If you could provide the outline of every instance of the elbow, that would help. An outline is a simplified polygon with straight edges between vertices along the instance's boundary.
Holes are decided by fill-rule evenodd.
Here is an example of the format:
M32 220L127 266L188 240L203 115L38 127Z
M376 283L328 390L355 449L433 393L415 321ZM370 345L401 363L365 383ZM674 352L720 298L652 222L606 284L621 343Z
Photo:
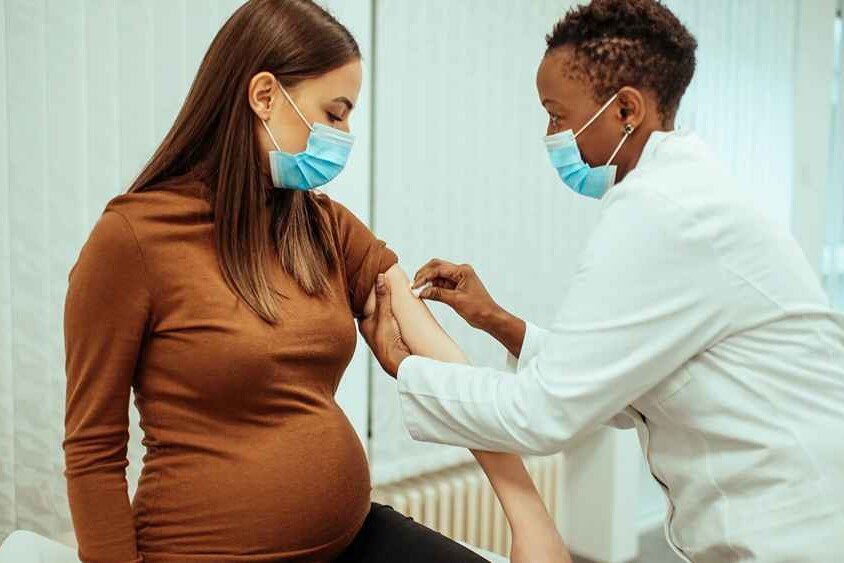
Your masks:
M535 381L523 380L515 391L499 390L497 411L500 423L513 443L519 448L519 453L526 455L545 456L559 453L575 435L579 429L578 421L565 413L570 409L562 409L556 398L546 393Z
M541 456L548 456L556 454L563 450L570 437L560 434L542 434L532 436L522 444L522 454L526 455Z
M501 450L522 455L545 456L553 455L562 451L572 437L569 431L563 427L553 427L546 424L541 427L536 427L529 430L522 429L508 432L508 443L497 444Z
M124 476L129 463L128 458L124 455L123 457L105 458L90 458L65 456L65 468L63 474L67 480L79 479L92 475L115 475Z
M568 443L575 437L577 430L571 422L564 417L544 415L540 417L539 412L532 411L530 415L524 419L524 423L511 430L510 435L519 448L519 453L526 455L543 456L553 455L563 450Z
M129 462L127 457L128 449L128 433L119 432L112 435L87 435L80 433L66 436L62 443L62 447L64 451L65 466L64 475L69 479L83 477L87 475L109 473L124 474Z

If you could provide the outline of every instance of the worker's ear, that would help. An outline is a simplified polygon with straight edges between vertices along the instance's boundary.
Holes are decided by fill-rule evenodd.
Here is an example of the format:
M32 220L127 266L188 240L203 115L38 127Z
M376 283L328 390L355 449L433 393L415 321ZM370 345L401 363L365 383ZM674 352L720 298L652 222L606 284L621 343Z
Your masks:
M619 92L615 106L616 110L616 116L621 126L629 124L636 128L644 121L647 112L644 95L638 90L631 87L623 87Z

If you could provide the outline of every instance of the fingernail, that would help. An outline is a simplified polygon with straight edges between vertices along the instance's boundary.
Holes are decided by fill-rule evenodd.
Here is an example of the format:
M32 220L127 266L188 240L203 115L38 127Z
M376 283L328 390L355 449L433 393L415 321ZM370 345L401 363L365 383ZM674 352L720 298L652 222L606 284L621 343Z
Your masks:
M385 276L382 274L378 274L376 283L378 289L382 289L384 287L385 281Z

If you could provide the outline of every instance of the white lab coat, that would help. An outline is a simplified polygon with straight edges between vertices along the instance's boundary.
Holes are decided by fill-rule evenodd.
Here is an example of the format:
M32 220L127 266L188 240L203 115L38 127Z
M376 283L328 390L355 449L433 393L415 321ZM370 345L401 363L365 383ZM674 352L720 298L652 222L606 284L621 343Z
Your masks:
M529 325L515 374L490 369L442 363L414 356L400 364L398 386L405 425L415 439L497 451L546 454L561 450L568 440L603 423L636 427L649 467L668 497L667 537L679 554L693 561L836 562L844 560L844 319L832 311L818 280L786 228L769 220L748 202L705 145L694 133L652 133L636 168L603 198L602 215L549 331Z

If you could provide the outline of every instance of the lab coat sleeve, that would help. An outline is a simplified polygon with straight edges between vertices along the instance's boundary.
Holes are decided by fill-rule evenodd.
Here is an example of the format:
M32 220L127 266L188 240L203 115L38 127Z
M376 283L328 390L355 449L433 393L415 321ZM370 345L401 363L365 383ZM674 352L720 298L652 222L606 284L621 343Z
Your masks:
M542 455L559 451L570 438L606 422L714 342L727 326L718 298L725 290L725 281L709 242L695 229L695 220L658 194L638 193L616 195L603 213L553 325L541 340L541 345L517 376L493 369L443 363L415 356L402 361L397 380L404 423L414 439L456 445L474 449Z
M516 373L525 367L529 361L538 354L541 346L549 332L549 331L536 326L526 321L526 330L520 354L518 358L507 352L506 363L507 370L512 373Z

